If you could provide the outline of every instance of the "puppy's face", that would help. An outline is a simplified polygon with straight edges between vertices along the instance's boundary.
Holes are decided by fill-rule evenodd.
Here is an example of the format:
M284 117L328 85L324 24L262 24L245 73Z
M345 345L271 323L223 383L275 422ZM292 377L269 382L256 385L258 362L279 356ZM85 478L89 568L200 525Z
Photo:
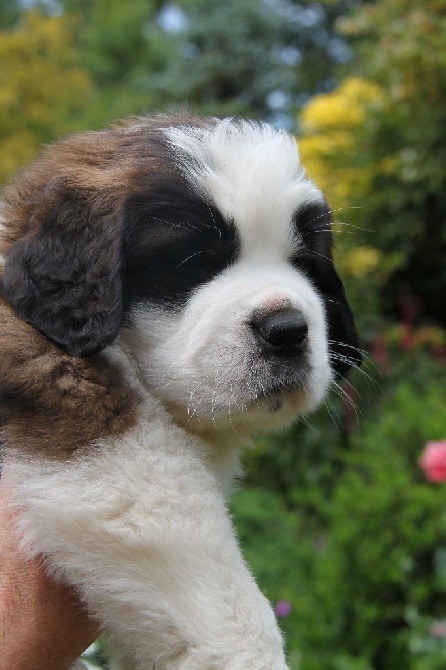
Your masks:
M136 359L144 381L180 422L196 429L247 425L250 431L281 427L299 414L312 409L323 399L330 381L345 374L351 366L361 363L352 316L331 257L330 213L321 192L308 180L300 164L294 139L267 126L232 120L178 123L164 121L158 128L146 121L109 132L109 156L92 171L91 155L79 160L78 170L68 169L69 176L59 178L57 193L65 192L57 214L48 215L31 239L19 241L9 253L3 281L4 293L22 316L74 355L85 355L101 349L122 331L122 340ZM45 303L29 296L30 286L51 287ZM61 271L60 245L64 246L65 270ZM44 269L44 250L51 254Z

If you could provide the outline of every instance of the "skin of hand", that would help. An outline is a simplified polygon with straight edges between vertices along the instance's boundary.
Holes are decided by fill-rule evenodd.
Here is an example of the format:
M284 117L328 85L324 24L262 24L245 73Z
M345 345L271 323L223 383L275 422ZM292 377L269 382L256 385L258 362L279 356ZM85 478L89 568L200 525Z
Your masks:
M14 529L14 514L8 503L10 497L4 485L0 480L0 670L68 670L82 652L95 640L99 633L99 626L84 610L73 590L52 580L45 572L43 561L38 557L29 561L20 551Z

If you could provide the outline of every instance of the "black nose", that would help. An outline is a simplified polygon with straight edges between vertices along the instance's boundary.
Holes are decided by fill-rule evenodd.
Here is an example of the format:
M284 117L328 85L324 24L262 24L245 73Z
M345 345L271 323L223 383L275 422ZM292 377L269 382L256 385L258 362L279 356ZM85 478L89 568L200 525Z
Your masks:
M251 328L264 349L268 351L272 355L284 357L293 357L302 353L306 344L308 333L308 324L300 311L292 308L285 308L272 312L255 314L250 322Z

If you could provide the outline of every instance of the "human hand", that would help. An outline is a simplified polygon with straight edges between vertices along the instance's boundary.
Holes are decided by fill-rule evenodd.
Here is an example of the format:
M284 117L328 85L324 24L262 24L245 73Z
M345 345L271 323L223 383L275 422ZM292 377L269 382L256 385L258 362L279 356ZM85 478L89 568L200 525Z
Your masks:
M88 616L71 588L57 583L48 577L45 571L43 562L40 558L28 559L20 552L14 530L14 514L8 502L10 496L2 482L0 484L0 670L67 670L84 650L95 640L99 633L99 628L96 622Z

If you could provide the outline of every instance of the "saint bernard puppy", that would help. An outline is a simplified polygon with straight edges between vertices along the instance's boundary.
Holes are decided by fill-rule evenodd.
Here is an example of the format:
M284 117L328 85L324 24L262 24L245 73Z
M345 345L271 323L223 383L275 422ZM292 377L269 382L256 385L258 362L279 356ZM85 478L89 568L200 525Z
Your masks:
M58 578L75 586L87 607L102 624L125 670L285 670L282 639L272 611L240 554L226 503L232 480L239 469L239 450L258 431L281 429L319 405L331 383L361 361L352 315L333 263L330 211L323 196L301 166L294 138L267 125L246 120L198 118L186 115L134 119L106 131L80 133L53 145L3 193L1 247L2 259L0 311L0 416L4 483L13 493L18 506L18 527L24 552L44 554L50 571Z

